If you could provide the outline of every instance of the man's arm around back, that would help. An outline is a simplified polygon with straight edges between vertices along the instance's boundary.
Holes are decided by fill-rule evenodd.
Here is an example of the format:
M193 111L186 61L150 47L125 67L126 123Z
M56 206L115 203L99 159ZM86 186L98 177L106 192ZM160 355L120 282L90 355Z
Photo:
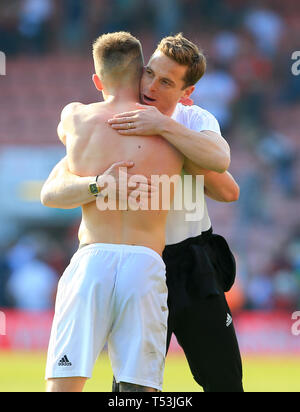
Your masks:
M54 167L54 168L45 182L41 192L41 201L43 205L52 208L71 209L79 207L90 202L95 201L95 197L90 193L88 189L93 177L82 177L72 174L69 170L66 156Z

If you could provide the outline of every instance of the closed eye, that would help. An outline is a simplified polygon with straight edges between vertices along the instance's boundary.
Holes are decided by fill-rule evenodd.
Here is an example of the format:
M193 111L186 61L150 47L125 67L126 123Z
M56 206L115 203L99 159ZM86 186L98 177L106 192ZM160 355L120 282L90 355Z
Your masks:
M152 75L153 75L153 71L149 68L146 68L145 71L147 74Z

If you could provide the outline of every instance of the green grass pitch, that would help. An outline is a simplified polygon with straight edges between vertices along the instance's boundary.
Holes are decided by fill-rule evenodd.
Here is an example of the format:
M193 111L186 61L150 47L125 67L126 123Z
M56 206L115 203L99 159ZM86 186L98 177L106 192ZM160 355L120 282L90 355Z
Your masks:
M243 361L244 371L244 386L246 392L300 392L300 357L244 357ZM0 352L0 392L43 392L45 388L44 373L46 353L29 353ZM194 381L191 375L186 361L184 356L169 354L166 361L163 392L197 392L201 389ZM111 392L112 372L107 355L104 353L97 361L94 370L92 379L88 380L84 390L87 392Z

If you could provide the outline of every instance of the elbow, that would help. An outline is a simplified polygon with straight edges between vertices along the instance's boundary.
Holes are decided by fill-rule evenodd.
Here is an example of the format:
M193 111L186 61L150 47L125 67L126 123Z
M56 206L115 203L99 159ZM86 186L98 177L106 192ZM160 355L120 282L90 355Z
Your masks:
M230 190L223 194L223 201L228 203L232 203L238 201L239 199L240 193L240 189L238 185L236 185L236 187Z
M44 186L41 191L40 195L40 199L41 203L43 206L51 208L55 208L56 207L54 203L51 195L49 191L47 190L46 190L45 186Z
M47 207L51 207L51 203L49 194L45 191L42 189L40 196L40 200L42 205Z
M217 166L214 171L221 174L225 173L229 168L231 161L230 154L228 153L222 153L222 154L218 163Z
M224 139L224 145L221 149L220 147L218 166L217 164L217 168L215 171L222 174L223 173L225 173L229 168L231 161L230 147L226 141Z
M73 209L75 208L80 206L78 205L67 205L63 203L62 199L55 194L44 188L43 188L40 195L40 200L42 205L49 208L64 209Z

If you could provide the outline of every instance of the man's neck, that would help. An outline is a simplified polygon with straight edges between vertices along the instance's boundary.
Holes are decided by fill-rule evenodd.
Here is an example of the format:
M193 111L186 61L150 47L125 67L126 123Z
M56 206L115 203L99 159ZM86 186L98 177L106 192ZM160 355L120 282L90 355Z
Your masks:
M118 88L120 89L111 90L106 92L104 96L103 96L106 103L112 104L116 105L121 104L128 102L139 102L140 98L138 90L134 90L127 88Z

